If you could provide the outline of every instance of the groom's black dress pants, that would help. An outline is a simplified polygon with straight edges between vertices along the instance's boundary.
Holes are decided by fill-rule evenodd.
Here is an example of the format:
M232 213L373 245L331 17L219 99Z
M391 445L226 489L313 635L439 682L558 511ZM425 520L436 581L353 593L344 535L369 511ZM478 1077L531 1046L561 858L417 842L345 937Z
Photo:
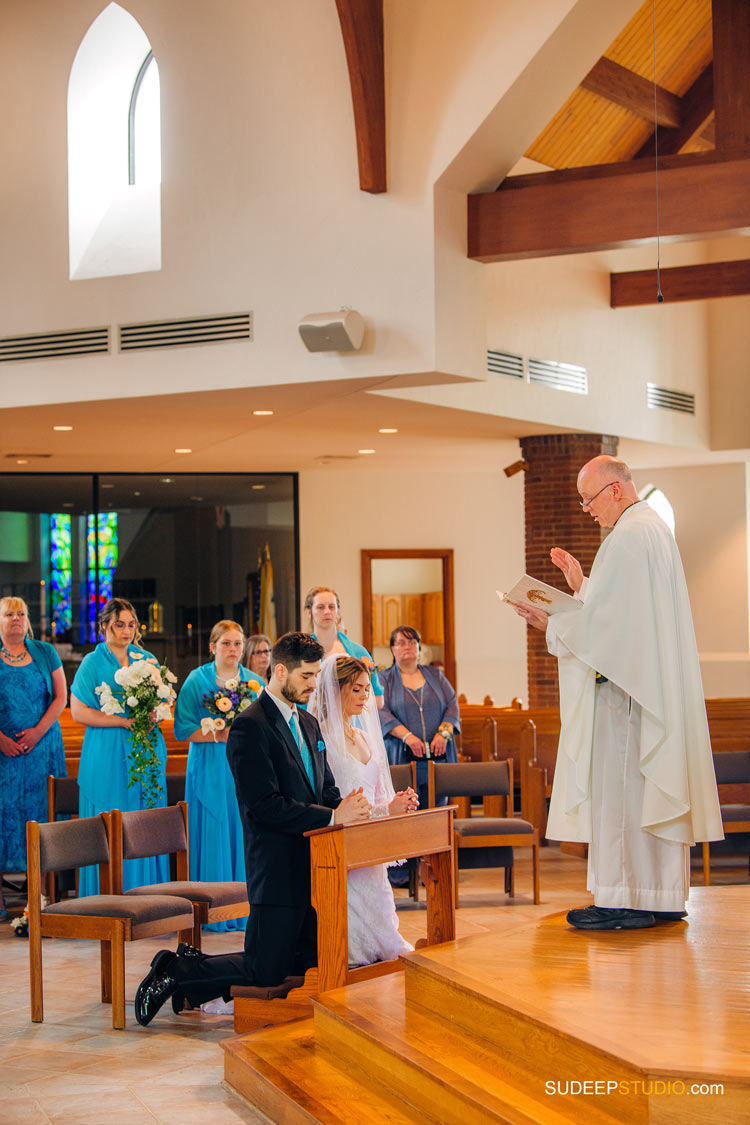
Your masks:
M245 951L236 953L179 958L170 971L178 982L180 990L192 1005L196 1006L221 996L228 1001L231 987L238 985L276 986L282 983L287 976L302 975L317 962L317 919L314 909L309 904L301 907L273 906L251 906L245 934Z

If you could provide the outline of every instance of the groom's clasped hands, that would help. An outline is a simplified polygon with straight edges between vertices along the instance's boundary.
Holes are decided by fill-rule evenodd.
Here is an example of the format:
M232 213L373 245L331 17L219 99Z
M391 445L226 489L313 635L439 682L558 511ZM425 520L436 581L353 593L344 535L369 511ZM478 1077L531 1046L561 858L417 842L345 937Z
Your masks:
M358 789L353 790L343 798L334 812L334 824L344 824L369 819L373 808L364 794L362 786Z

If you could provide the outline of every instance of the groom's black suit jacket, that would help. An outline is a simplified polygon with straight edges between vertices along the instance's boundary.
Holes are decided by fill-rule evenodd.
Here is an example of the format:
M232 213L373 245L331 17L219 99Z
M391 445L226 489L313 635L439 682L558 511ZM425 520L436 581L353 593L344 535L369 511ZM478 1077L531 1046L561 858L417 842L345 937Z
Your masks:
M317 721L305 711L298 710L301 731L309 749L313 764L315 786L311 788L298 747L279 709L265 691L233 722L227 742L227 756L234 779L244 833L246 872L249 902L254 905L304 906L310 903L310 861L309 842L303 832L327 826L331 819L331 811L339 805L341 797L327 763L324 745Z

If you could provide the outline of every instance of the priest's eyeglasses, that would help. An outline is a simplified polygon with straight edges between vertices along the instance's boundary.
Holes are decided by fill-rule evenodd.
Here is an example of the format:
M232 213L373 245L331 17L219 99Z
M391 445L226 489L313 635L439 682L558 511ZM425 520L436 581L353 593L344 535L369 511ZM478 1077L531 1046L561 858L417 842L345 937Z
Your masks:
M580 500L580 505L582 509L590 508L591 505L596 498L607 488L614 484L620 482L611 482L604 486L593 496L587 500Z

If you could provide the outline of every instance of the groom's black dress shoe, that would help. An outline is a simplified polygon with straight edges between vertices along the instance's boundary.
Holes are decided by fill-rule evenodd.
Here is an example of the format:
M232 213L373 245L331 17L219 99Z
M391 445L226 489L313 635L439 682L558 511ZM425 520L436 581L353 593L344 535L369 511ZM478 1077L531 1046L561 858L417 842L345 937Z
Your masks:
M177 989L177 981L170 971L177 962L177 954L170 950L158 951L151 963L151 969L138 987L135 998L135 1013L137 1021L141 1026L147 1026L165 1003Z
M178 987L171 995L172 1008L175 1014L181 1014L184 1009L191 1009L193 1007L186 998L183 991ZM184 960L197 959L203 956L201 951L194 947L186 943L179 943L176 952L176 956Z
M570 910L566 916L567 922L575 928L589 930L617 930L651 928L657 923L653 912L628 909L603 908L595 906L585 908Z
M664 923L683 920L687 917L687 911L683 910L684 911L652 911L655 921L657 925Z

